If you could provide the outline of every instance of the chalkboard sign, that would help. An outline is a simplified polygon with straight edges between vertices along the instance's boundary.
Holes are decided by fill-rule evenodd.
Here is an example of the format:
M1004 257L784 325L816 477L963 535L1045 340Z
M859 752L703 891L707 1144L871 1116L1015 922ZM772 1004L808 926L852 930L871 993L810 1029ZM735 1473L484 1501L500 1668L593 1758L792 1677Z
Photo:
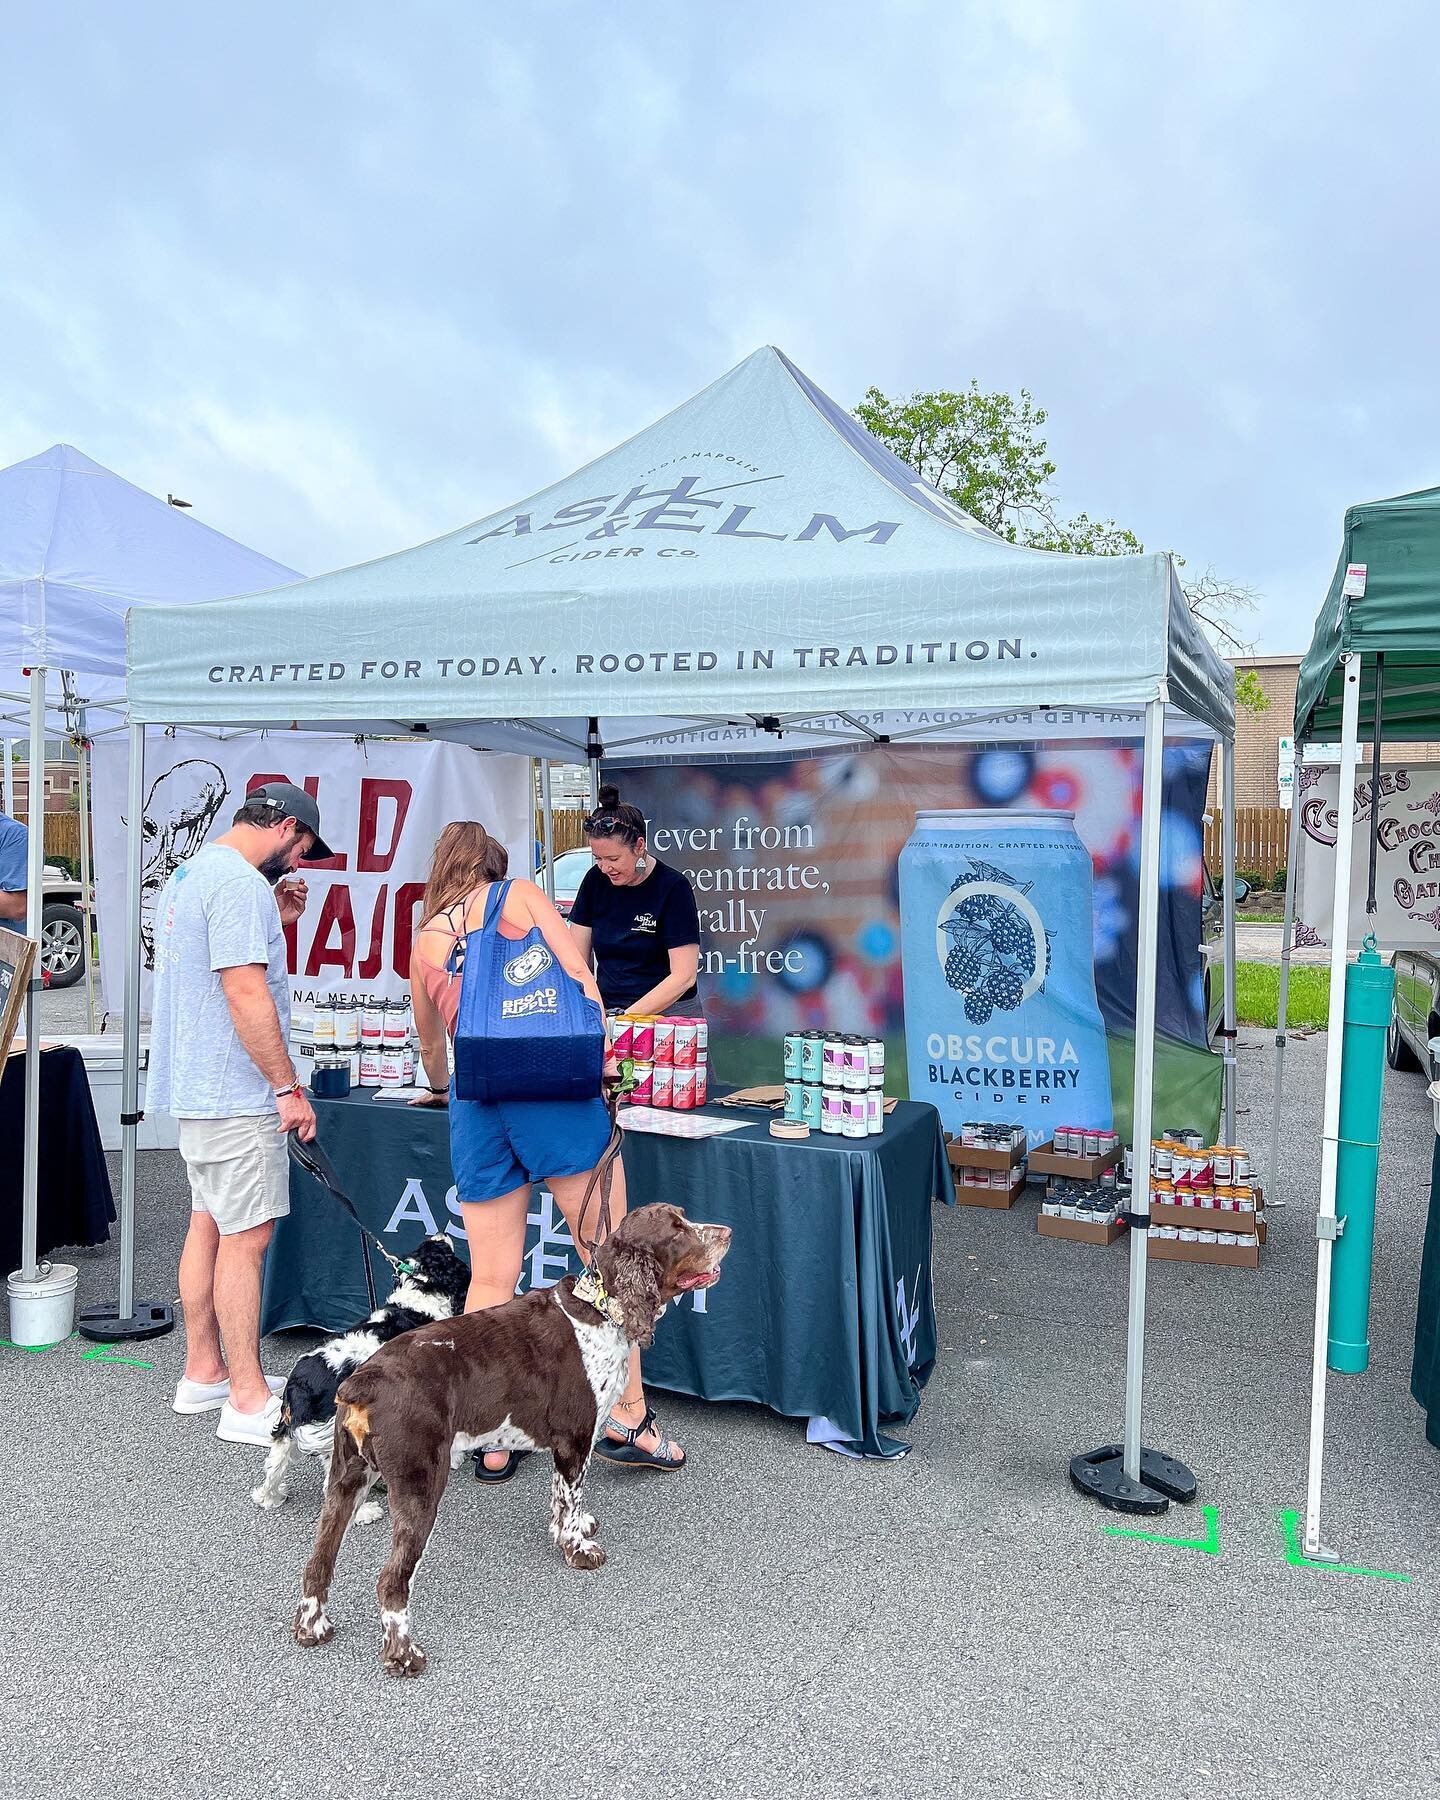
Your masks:
M24 1006L27 988L38 949L36 942L5 930L0 930L0 1060L7 1056Z

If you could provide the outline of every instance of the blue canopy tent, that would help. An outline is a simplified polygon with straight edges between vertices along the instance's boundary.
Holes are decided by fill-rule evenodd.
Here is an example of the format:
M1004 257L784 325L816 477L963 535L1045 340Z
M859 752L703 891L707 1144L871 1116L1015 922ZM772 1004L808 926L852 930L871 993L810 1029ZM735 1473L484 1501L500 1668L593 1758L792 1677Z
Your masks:
M14 805L9 738L28 736L32 825L37 816L47 734L71 737L79 745L82 817L87 810L89 714L102 708L120 717L127 612L163 605L167 611L298 578L294 572L226 537L120 477L66 444L0 470L0 691L0 743L5 751L5 810ZM42 974L37 964L26 1006L26 1139L20 1284L11 1283L12 1299L36 1282L39 1060L34 1008ZM30 829L27 935L40 942L42 930L43 829ZM77 695L75 676L98 678L109 691L94 699ZM122 1267L133 1265L132 1215L122 1214ZM82 829L82 884L90 892L88 833ZM138 1085L138 1039L132 1031L125 1040ZM126 1134L127 1181L133 1174L134 1130Z

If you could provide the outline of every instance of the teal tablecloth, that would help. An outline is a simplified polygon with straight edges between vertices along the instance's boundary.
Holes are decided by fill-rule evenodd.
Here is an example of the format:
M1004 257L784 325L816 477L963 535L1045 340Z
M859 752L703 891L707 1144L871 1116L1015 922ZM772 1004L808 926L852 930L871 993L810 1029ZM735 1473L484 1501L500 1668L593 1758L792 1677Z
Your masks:
M1412 1396L1427 1411L1426 1436L1431 1443L1440 1448L1440 1137L1437 1137L1432 1167L1431 1196L1422 1256L1411 1381Z
M907 1447L882 1433L882 1423L912 1419L934 1363L937 1343L931 1276L931 1202L953 1198L937 1111L928 1105L900 1102L880 1135L860 1143L816 1135L802 1144L773 1140L765 1122L701 1141L628 1133L623 1154L631 1205L671 1200L695 1218L731 1225L734 1240L718 1286L676 1302L644 1357L644 1380L655 1387L717 1401L748 1400L809 1421L811 1439L853 1454L887 1457ZM450 1171L447 1114L355 1095L316 1103L320 1142L364 1220L397 1255L429 1231L459 1226ZM267 1260L262 1315L265 1332L300 1326L342 1330L369 1310L359 1232L334 1201L292 1165L290 1217L278 1223ZM576 1264L568 1231L547 1192L533 1199L521 1288L550 1285ZM384 1293L389 1273L376 1256L376 1284Z

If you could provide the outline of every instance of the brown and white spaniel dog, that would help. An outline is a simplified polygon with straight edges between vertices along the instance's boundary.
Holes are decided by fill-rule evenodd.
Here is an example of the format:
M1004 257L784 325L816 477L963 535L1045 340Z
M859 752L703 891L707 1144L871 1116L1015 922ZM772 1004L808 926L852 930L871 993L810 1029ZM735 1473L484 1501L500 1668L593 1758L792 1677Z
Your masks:
M450 1472L474 1449L549 1449L553 1457L551 1534L571 1568L596 1569L605 1562L593 1517L582 1509L582 1488L592 1449L626 1383L632 1346L649 1344L664 1308L683 1291L714 1285L732 1234L725 1226L694 1223L672 1205L651 1205L629 1213L596 1253L594 1277L567 1277L553 1288L532 1291L499 1307L421 1326L384 1346L340 1386L328 1489L292 1630L297 1643L313 1647L334 1635L326 1604L341 1539L376 1480L386 1483L393 1529L392 1550L378 1583L383 1635L381 1662L392 1676L418 1676L427 1658L410 1633L410 1598L415 1570L427 1543Z

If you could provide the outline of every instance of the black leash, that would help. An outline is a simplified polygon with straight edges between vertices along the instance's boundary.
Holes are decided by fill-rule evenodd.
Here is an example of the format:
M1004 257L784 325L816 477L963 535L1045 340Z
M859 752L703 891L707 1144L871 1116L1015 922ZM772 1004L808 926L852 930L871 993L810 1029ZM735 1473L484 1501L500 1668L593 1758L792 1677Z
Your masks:
M351 1216L361 1234L364 1270L372 1311L377 1308L378 1302L369 1252L372 1242L389 1265L397 1278L411 1272L412 1265L403 1259L395 1257L363 1221L353 1203L345 1192L328 1158L316 1142L302 1143L292 1130L287 1136L287 1149L292 1160L318 1183Z

